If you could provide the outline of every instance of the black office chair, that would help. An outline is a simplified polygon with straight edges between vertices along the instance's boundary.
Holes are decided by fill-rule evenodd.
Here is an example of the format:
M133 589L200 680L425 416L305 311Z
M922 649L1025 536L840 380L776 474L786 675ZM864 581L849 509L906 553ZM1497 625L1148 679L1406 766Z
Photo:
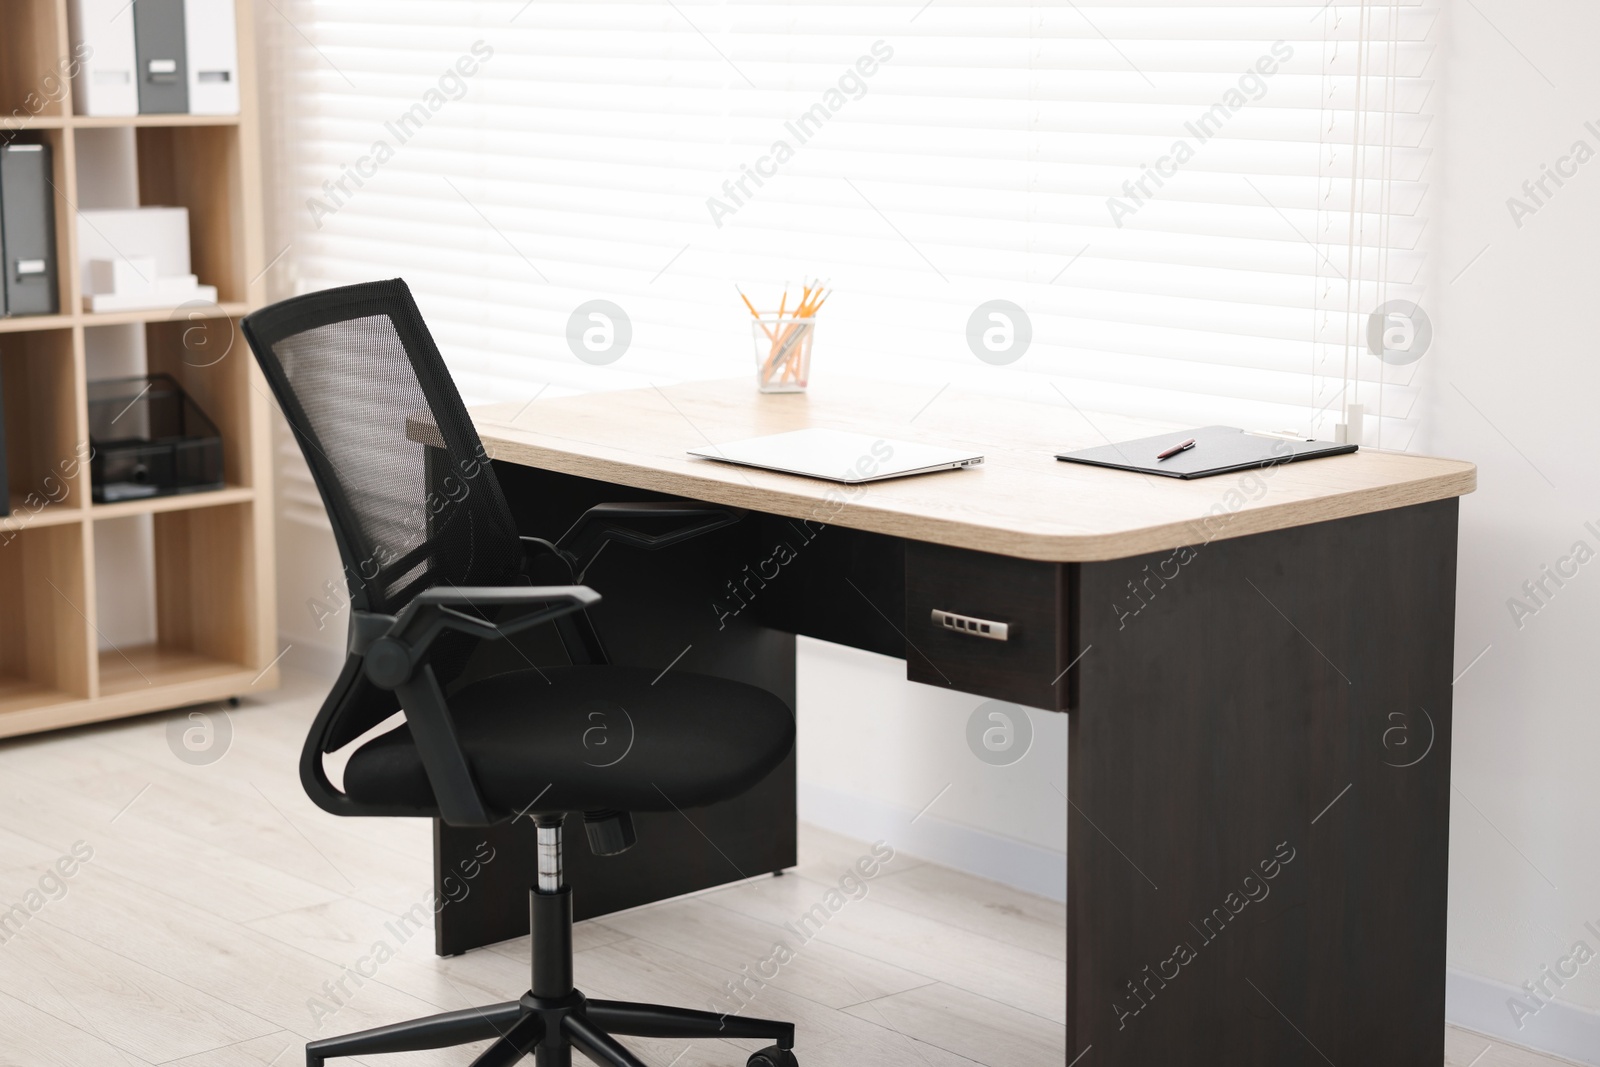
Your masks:
M503 1067L535 1053L539 1067L569 1067L573 1046L601 1065L645 1067L611 1035L764 1039L776 1043L749 1056L748 1067L793 1067L794 1024L674 1008L586 999L573 985L571 891L563 881L561 827L566 812L583 812L590 845L600 855L619 853L635 841L630 812L695 807L734 797L758 783L788 756L795 736L793 714L779 697L747 684L707 676L606 665L603 647L584 610L600 598L581 583L586 561L612 540L644 549L662 548L738 520L735 511L692 503L608 504L592 509L557 543L520 536L458 393L405 283L395 280L328 290L285 301L246 317L242 329L293 428L329 513L345 569L352 611L347 661L308 735L301 762L302 784L319 807L340 816L438 817L453 825L486 826L528 813L537 825L538 884L531 889L532 985L522 998L308 1043L307 1067L335 1057L428 1049L496 1039L475 1065ZM475 680L462 674L474 647L553 623L574 665L514 671ZM632 719L635 740L625 759L596 767L582 743L594 709L621 705ZM351 754L340 793L325 773L323 759L402 709L407 720ZM573 584L537 586L531 580L533 560L556 566Z

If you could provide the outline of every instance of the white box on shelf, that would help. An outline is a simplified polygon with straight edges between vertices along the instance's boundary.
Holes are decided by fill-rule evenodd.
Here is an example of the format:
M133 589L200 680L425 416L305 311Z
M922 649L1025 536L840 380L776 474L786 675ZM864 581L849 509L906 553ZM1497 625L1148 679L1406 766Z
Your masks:
M237 115L240 110L237 40L234 0L184 0L189 112L193 114L218 115Z
M154 309L198 305L214 306L218 304L216 287L207 285L199 285L193 274L179 277L159 277L151 289L143 293L84 295L84 311L95 313Z
M110 259L92 259L84 275L86 291L90 296L111 295L129 296L149 293L155 289L158 275L155 257L146 256L133 257L118 257Z
M85 210L78 213L78 240L80 263L86 276L91 260L148 257L156 260L156 274L164 276L179 276L191 273L188 209L181 207L142 207L133 209Z
M127 116L139 114L134 25L125 0L73 0L69 7L70 30L78 72L73 79L73 98L76 114L88 116Z
M87 280L84 309L91 312L138 310L194 303L217 304L218 292L214 286L200 284L191 271L188 210L180 207L146 207L122 210L92 210L78 212L78 239L82 277Z

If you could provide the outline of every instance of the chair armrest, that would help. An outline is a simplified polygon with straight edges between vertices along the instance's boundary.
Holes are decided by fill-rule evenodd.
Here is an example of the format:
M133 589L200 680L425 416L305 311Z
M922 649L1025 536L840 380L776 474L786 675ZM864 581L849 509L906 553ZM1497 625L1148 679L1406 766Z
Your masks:
M426 655L439 634L449 630L485 639L500 639L584 609L600 600L599 594L583 586L546 586L542 587L451 587L430 589L416 596L396 618L358 611L353 617L352 651L362 656L364 673L373 684L397 693L438 805L440 817L452 825L484 826L493 821L478 791L441 688ZM510 619L492 621L463 609L520 608Z
M353 617L351 651L363 656L366 676L379 687L394 690L411 678L439 635L448 630L485 639L501 639L582 610L600 601L600 595L586 586L436 587L419 594L395 617L357 611ZM492 621L481 614L470 614L461 608L476 609L519 607L525 609L506 619Z
M569 560L574 572L574 581L581 582L588 568L610 542L616 542L651 551L671 546L740 521L746 513L741 509L687 501L604 503L591 507L557 540L554 547ZM658 523L664 520L679 520L677 525L661 533L649 533L639 527L642 522Z

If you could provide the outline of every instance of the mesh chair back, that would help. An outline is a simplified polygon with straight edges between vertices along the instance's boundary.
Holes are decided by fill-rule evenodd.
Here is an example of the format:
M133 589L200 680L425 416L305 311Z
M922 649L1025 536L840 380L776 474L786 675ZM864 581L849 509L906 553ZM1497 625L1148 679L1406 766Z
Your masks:
M521 584L524 556L511 514L455 386L403 280L391 280L331 289L287 300L248 316L241 327L295 434L326 505L342 558L351 603L356 609L395 614L418 593L437 584L478 585ZM324 744L327 751L382 719L383 706L393 711L392 701L354 692L345 697L371 707L336 724Z
M288 300L248 316L243 329L294 431L324 499L339 540L352 602L366 610L393 615L417 593L436 584L502 584L521 571L522 551L512 518L462 401L403 281L393 280L327 290Z

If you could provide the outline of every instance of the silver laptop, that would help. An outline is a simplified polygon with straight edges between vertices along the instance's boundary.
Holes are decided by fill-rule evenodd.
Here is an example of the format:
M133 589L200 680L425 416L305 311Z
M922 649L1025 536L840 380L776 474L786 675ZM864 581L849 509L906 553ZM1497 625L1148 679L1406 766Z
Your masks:
M850 484L856 484L982 464L983 455L955 449L831 429L811 428L692 449L687 453L692 456Z

